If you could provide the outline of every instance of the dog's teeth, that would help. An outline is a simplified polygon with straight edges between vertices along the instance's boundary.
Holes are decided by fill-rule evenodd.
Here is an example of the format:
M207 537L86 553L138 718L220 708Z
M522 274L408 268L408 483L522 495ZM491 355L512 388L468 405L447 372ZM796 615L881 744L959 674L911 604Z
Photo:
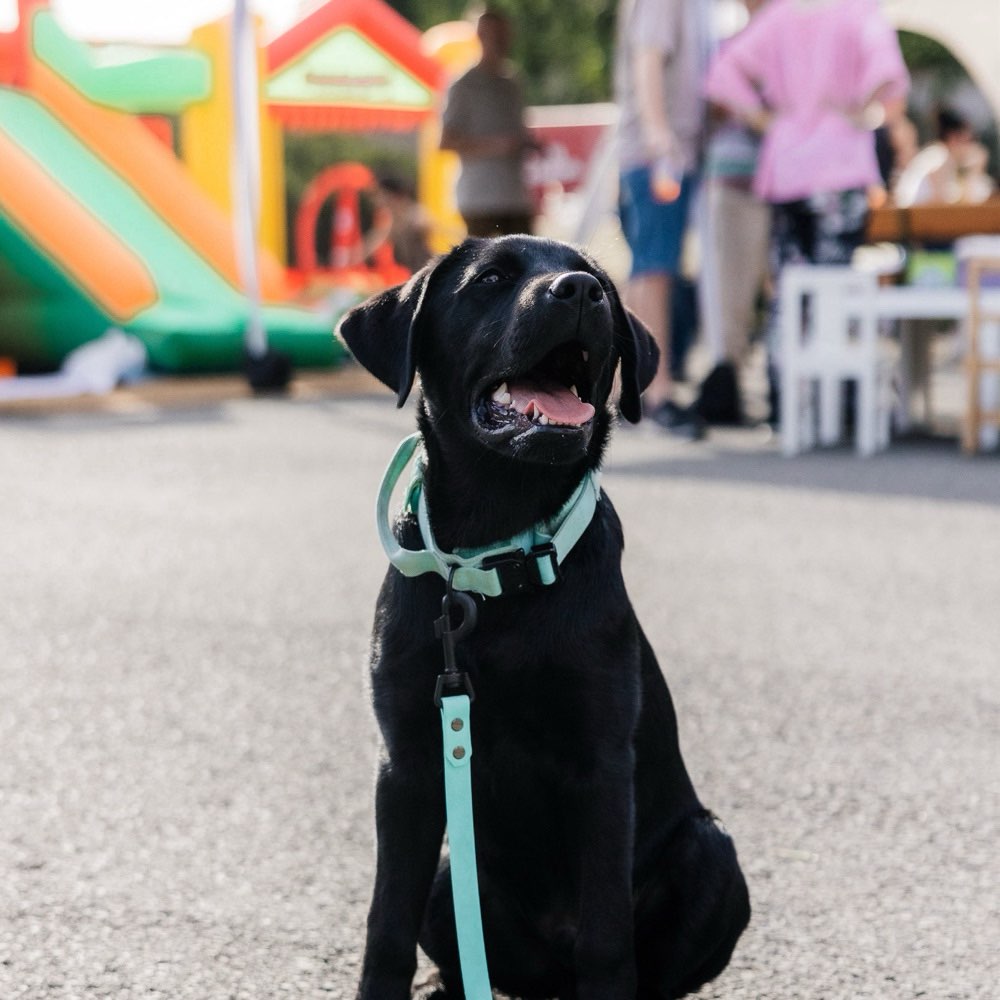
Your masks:
M547 415L543 413L538 417L538 423L545 425L549 424L549 419Z
M570 390L573 394L579 398L579 393L577 387L574 385L570 386Z
M589 360L589 352L585 350L583 351L582 352L582 356L585 363Z
M493 401L503 405L509 404L511 397L506 382L504 382L494 391L491 397Z

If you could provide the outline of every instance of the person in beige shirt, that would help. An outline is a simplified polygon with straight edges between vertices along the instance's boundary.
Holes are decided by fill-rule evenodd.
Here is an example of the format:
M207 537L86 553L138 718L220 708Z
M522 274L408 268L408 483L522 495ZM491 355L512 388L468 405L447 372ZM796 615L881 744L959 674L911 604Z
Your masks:
M523 178L524 157L535 145L524 124L524 104L520 83L509 61L512 36L511 24L503 14L489 10L478 19L477 33L483 51L480 61L450 86L443 115L440 148L457 152L462 163L456 190L457 207L471 236L494 236L531 232L533 219L532 201Z

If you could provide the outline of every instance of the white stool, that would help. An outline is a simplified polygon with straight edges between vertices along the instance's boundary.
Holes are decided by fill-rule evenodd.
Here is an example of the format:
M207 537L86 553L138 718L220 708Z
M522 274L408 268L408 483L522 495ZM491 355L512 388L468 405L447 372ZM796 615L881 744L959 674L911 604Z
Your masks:
M842 384L846 379L857 382L855 440L858 454L868 456L888 446L891 408L891 367L882 354L875 307L877 276L844 266L792 265L782 270L780 293L781 452L790 456L817 445L816 423L818 418L818 442L827 446L839 442L842 424Z

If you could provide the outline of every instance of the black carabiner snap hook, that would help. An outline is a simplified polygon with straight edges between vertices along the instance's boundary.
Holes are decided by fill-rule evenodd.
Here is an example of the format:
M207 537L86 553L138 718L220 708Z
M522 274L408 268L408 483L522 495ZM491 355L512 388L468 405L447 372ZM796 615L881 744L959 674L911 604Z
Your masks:
M444 647L445 668L448 673L457 671L454 650L456 643L466 636L474 629L477 619L477 608L472 598L465 592L452 590L450 577L448 589L441 603L442 614L434 623L436 637L441 639ZM461 611L461 618L457 626L453 626L452 612L455 605Z
M442 640L446 672L438 677L435 693L435 703L439 705L443 688L464 687L471 700L474 696L468 676L463 672L459 672L455 656L455 645L473 630L477 621L477 610L475 602L466 592L453 590L453 578L455 571L454 566L449 575L446 593L441 602L442 615L434 621L435 636ZM452 625L452 609L457 606L461 613L461 618L456 627Z

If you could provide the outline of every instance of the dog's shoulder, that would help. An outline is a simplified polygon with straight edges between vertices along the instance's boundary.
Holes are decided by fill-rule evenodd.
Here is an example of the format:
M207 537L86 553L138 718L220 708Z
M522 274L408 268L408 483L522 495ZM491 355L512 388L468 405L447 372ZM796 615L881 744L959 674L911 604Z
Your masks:
M606 493L602 492L590 524L578 543L579 551L575 553L577 560L584 563L588 574L615 572L619 570L625 543L622 522L610 498Z

